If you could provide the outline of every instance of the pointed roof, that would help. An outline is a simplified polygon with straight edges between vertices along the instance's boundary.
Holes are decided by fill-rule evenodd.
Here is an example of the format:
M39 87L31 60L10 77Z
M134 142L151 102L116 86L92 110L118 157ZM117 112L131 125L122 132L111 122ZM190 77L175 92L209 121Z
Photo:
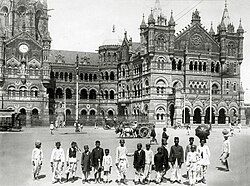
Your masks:
M215 35L215 33L213 27L213 23L211 21L211 25L210 29L209 34L214 35Z
M147 26L144 19L144 15L143 13L143 18L141 23L140 28L146 28Z
M226 28L227 28L230 23L231 25L231 23L228 10L227 7L227 0L225 0L225 7L223 13L222 20L221 21L221 25L223 22Z
M173 18L173 11L171 9L171 14L170 19L168 23L170 26L175 26L175 22Z
M241 23L241 19L240 18L239 28L238 26L237 32L240 33L244 33L244 30Z
M148 18L148 24L155 24L155 20L153 14L153 10L151 8L151 12Z

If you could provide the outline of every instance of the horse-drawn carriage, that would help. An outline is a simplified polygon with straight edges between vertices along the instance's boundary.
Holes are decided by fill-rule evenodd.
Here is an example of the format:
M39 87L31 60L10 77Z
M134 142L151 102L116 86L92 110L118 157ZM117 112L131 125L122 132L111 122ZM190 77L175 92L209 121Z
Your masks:
M15 111L10 109L0 109L0 131L10 131L17 132L21 131L22 125L21 127L20 120L20 114L15 113Z
M145 138L150 137L150 134L153 127L153 124L147 123L138 123L135 121L131 121L133 122L123 122L118 125L115 131L117 135L118 133L120 137L136 137Z

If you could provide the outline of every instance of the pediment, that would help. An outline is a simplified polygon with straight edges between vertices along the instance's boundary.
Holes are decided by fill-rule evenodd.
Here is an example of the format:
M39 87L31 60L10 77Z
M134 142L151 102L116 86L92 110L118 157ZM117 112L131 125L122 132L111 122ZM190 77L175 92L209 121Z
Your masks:
M175 49L183 50L186 48L186 44L187 46L188 51L200 51L219 52L220 47L218 42L213 38L213 36L208 33L207 30L204 29L201 24L196 24L191 26L178 35L177 36L175 39Z

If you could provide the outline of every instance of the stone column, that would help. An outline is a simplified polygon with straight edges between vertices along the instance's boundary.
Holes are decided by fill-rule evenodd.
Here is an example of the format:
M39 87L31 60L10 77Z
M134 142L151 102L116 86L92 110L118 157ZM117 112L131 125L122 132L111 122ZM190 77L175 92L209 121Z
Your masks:
M190 125L193 125L193 115L190 115Z
M229 118L230 117L226 116L226 121L225 122L228 126L229 122Z
M201 116L201 124L204 124L205 118L205 116Z
M215 125L218 125L218 117L220 116L216 115L215 118Z
M29 110L27 110L26 115L26 127L31 127L31 111Z

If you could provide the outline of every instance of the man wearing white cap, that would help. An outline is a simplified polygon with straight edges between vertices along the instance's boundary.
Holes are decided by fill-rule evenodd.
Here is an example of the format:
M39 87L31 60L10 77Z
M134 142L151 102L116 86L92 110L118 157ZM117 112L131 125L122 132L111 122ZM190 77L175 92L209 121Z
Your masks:
M230 135L228 130L226 129L225 128L222 132L224 137L223 148L222 147L223 151L220 157L220 159L222 163L222 164L226 166L226 171L229 171L228 159L230 152L230 146L229 135Z
M41 169L43 158L43 153L41 149L41 143L40 141L36 141L35 143L35 147L32 152L32 157L33 173L33 179L36 180L37 180Z

